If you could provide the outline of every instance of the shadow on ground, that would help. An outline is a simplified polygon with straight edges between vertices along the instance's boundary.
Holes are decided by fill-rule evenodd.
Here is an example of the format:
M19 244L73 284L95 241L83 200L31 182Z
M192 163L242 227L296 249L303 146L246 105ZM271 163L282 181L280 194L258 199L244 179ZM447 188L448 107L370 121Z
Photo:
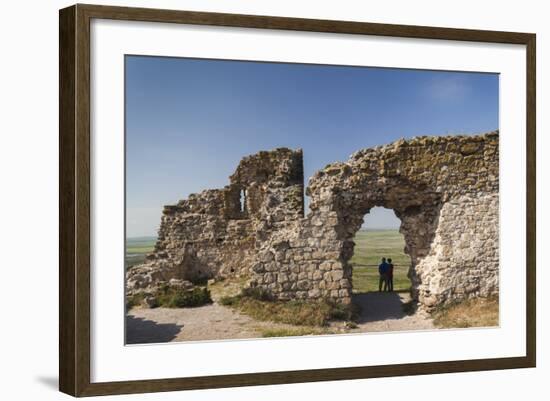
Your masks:
M353 303L361 307L361 311L360 316L357 321L359 324L392 319L401 319L407 316L403 309L403 302L398 292L367 292L363 293L354 294L352 298Z
M50 376L38 376L40 377L36 377L36 380L46 387L53 390L58 390L59 382L58 377Z
M137 344L154 343L169 342L176 338L183 327L183 325L171 324L160 324L153 321L142 318L138 318L128 315L126 317L126 344Z

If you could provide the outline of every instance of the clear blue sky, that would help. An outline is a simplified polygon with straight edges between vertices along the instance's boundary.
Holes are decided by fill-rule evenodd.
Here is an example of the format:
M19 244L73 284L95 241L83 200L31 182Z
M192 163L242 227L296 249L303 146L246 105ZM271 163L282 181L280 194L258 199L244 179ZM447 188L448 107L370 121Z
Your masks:
M303 148L306 184L315 171L332 162L346 160L357 150L419 135L473 134L498 129L498 75L490 74L292 64L133 56L126 56L126 137L127 233L129 237L156 235L163 205L175 203L193 193L206 189L223 187L243 156L278 147ZM367 227L392 228L399 224L392 211L375 210L366 219Z

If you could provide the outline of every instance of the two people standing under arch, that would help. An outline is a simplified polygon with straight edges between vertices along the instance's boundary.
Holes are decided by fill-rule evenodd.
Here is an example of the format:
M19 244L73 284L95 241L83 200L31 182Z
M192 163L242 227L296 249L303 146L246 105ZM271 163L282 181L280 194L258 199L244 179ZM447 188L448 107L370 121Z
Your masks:
M378 268L380 277L379 278L379 292L383 291L387 291L392 292L393 290L393 270L394 268L391 257L387 259L383 257L380 264Z

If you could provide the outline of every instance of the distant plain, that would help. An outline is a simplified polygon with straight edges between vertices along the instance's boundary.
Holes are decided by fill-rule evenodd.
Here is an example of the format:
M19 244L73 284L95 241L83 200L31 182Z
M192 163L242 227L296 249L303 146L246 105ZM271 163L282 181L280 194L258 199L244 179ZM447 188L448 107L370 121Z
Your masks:
M411 287L407 274L410 264L410 257L404 253L404 237L396 230L379 230L369 229L359 231L354 238L355 244L354 255L351 260L353 267L353 293L360 293L378 290L378 266L382 257L392 258L394 266L394 291L406 291ZM126 239L126 268L143 262L147 254L152 252L156 241L156 237L138 237Z

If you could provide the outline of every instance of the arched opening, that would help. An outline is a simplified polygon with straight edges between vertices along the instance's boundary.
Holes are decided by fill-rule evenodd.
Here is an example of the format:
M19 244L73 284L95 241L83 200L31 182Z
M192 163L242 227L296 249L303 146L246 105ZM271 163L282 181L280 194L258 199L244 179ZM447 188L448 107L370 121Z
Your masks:
M389 274L386 281L380 280L379 266L382 258L391 259L393 269L391 276L394 292L409 293L411 286L411 282L408 276L411 263L411 257L405 253L405 238L399 231L401 222L392 209L374 206L364 218L364 222L353 238L355 244L352 256L349 263L352 267L352 282L353 294L363 294L371 292L377 292L381 289L390 291Z
M414 303L411 297L411 281L410 277L411 259L405 238L401 231L402 223L393 210L381 207L373 207L365 216L362 224L353 237L353 253L348 263L351 271L351 277L352 303L359 307L360 313L357 323L363 323L388 320L389 319L402 319L407 314ZM386 259L384 275L380 273L379 266L382 262L382 258ZM393 268L388 267L389 258Z
M372 185L354 183L353 187L345 191L338 189L332 201L338 214L338 224L336 234L342 239L340 255L347 293L342 292L343 302L358 304L362 307L370 303L370 307L386 308L384 303L376 305L383 295L379 291L379 276L378 267L382 257L393 259L395 271L393 297L382 297L393 299L397 318L397 308L402 315L402 305L407 304L407 310L414 310L418 304L424 304L435 298L430 286L433 273L438 265L433 259L438 257L431 245L436 232L441 205L440 194L428 191L423 185L412 184L402 180L383 179L377 181ZM371 232L389 228L393 231L394 241L378 233ZM393 314L380 314L378 309L374 314L379 316L379 321L387 318Z
M240 212L243 213L246 211L246 190L242 189L241 188L239 196L240 206Z

